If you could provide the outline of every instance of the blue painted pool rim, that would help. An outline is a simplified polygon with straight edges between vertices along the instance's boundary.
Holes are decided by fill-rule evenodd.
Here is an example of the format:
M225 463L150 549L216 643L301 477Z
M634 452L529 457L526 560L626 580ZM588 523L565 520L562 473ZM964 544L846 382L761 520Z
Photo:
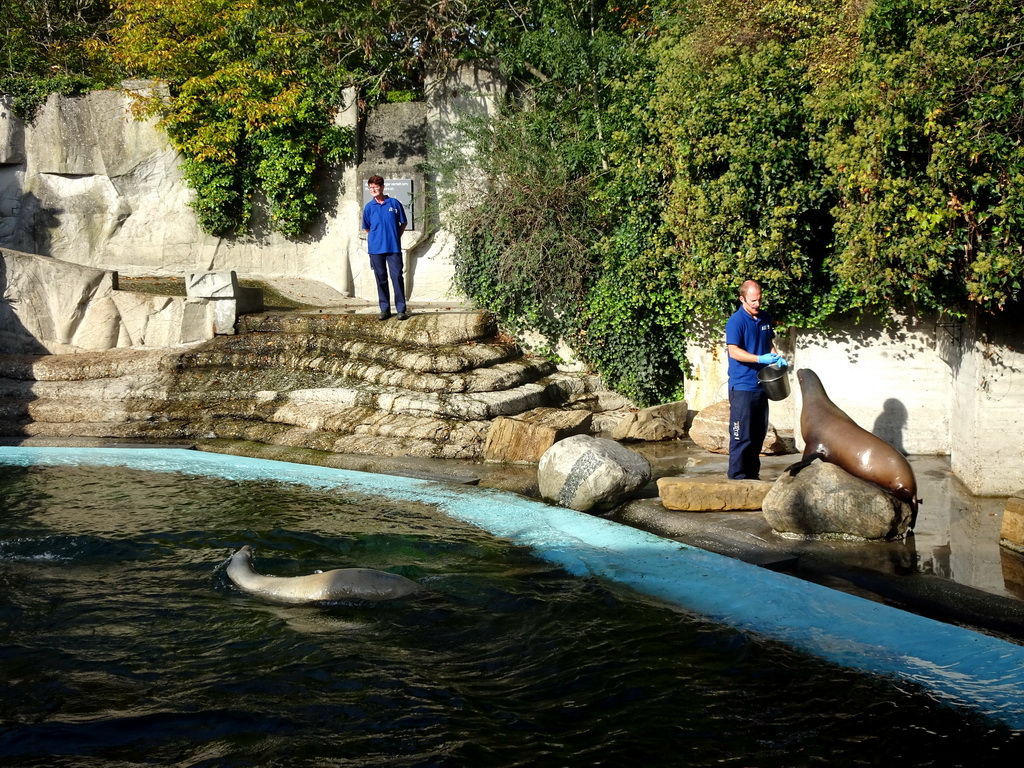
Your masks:
M76 448L0 446L0 463L21 466L101 465L244 480L272 480L321 488L349 488L394 499L432 503L451 516L528 547L539 557L564 568L573 575L603 577L682 609L745 632L773 639L840 665L918 684L939 700L983 715L1017 730L1024 730L1024 648L1000 639L936 621L700 549L601 518L503 492L411 478L172 448Z

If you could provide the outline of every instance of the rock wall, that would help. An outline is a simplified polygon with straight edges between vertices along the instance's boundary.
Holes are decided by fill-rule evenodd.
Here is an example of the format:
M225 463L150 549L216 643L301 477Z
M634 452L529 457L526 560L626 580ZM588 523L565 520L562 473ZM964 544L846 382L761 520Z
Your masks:
M162 297L117 290L117 276L115 272L72 264L48 257L0 248L0 354L62 354L130 347L141 348L171 347L213 338L219 320L216 300ZM232 298L230 325L234 324L235 302Z
M385 105L368 116L358 162L334 169L320 181L327 210L317 228L302 240L290 240L255 223L252 236L242 239L213 237L202 232L189 203L193 193L183 185L178 156L152 121L137 121L130 116L130 98L127 92L105 91L74 98L52 96L31 124L25 125L11 113L10 100L0 96L0 247L52 257L79 265L116 271L126 276L184 276L191 273L235 271L241 278L302 278L320 281L345 295L375 299L360 219L366 174L412 179L424 214L430 178L423 172L428 143L442 145L451 137L462 114L489 113L502 92L499 78L483 67L459 69L430 83L431 102L412 105ZM408 251L408 296L415 301L448 300L451 271L445 238L427 215L420 216L417 231L408 231L404 244ZM353 93L337 116L338 123L360 129ZM146 85L127 83L125 88L138 89ZM462 86L475 83L477 91Z
M1024 427L1024 346L1021 339L1022 317L1011 315L976 317L963 324L949 324L941 328L947 360L953 375L949 412L951 469L974 494L1009 496L1024 487L1024 456L1019 437Z
M178 157L153 123L132 120L128 95L110 90L78 98L52 97L31 126L22 125L0 96L0 247L56 258L89 269L126 275L173 275L234 271L242 277L315 279L344 294L371 300L376 297L360 226L364 178L371 173L412 180L418 206L417 229L406 233L408 296L419 301L448 300L451 271L449 238L427 197L445 188L446 180L432 177L424 169L429 147L445 147L457 140L461 118L491 114L504 91L500 76L480 66L465 66L431 81L425 103L384 105L367 116L356 163L337 168L322 181L330 206L318 229L299 242L259 229L245 240L215 238L201 232L188 203L192 194L181 182ZM949 454L954 471L974 494L1008 495L1024 487L1024 458L1014 439L1024 411L1024 360L1017 317L956 324L904 319L891 328L838 323L829 333L787 329L778 342L794 366L816 369L830 397L861 425L912 454ZM165 321L179 306L118 307L106 278L80 274L78 298L32 291L6 273L3 333L7 350L32 351L178 342L184 337L170 329L192 326L187 316ZM727 397L725 343L716 337L689 349L695 375L686 384L686 399L696 411ZM799 442L800 392L794 384L792 397L771 406L774 426L793 430ZM124 318L145 313L156 320L145 334L127 330ZM360 128L353 98L347 99L338 123ZM469 199L474 195L472 179L447 180ZM58 285L58 278L39 273L41 285ZM82 330L100 326L100 314L109 320L102 333ZM96 322L83 323L85 306ZM28 302L38 303L30 316L25 311Z

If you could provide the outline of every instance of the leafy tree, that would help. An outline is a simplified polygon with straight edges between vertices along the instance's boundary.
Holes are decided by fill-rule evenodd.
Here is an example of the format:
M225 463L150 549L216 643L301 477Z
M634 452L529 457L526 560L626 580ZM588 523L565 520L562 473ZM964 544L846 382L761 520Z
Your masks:
M282 6L263 5L247 0L115 0L119 24L107 49L112 65L130 74L164 81L169 91L156 90L139 99L138 112L158 116L173 145L184 155L184 180L197 192L193 205L205 230L218 235L247 232L259 191L266 198L271 228L299 238L318 214L317 179L321 166L350 156L352 145L350 133L333 125L332 113L341 103L342 82L339 70L319 67L324 44L316 34L296 23L314 6L299 3L294 18L287 17Z
M110 12L107 0L6 0L0 19L0 92L14 96L14 111L25 119L31 119L36 109L54 92L71 95L110 83L108 73L98 67L91 54L93 46L104 37L109 26Z
M631 276L635 258L650 259L644 250L619 253L614 246L620 193L647 198L646 177L613 174L614 135L626 136L638 126L633 110L643 105L630 95L649 93L649 77L627 85L623 78L651 66L644 54L651 8L572 0L534 3L520 12L518 32L500 52L504 69L512 77L514 98L500 118L472 132L476 147L477 171L487 180L474 205L448 220L458 239L455 257L457 287L517 331L539 332L551 352L562 339L570 342L578 356L600 368L612 382L639 400L653 401L682 382L675 349L666 351L663 333L653 317L667 315L657 304L663 293L646 281L646 266L635 281L620 282L611 276ZM636 242L642 245L657 223L656 203L621 227L620 241L627 242L626 232L638 226L643 234ZM655 331L646 340L635 333L645 323ZM617 191L604 194L614 179Z
M1024 81L1024 11L1017 0L699 0L684 3L592 0L518 0L490 5L460 0L339 0L113 0L114 18L103 0L10 0L11 11L0 18L0 88L16 94L25 115L52 89L68 92L124 75L159 79L166 87L140 103L140 112L157 116L182 154L201 222L210 232L244 232L262 200L273 228L298 238L319 211L316 181L323 166L349 155L352 137L331 122L345 86L358 86L361 105L418 95L427 71L472 56L497 56L511 83L504 114L469 131L477 150L475 168L446 169L480 183L469 206L452 207L445 216L456 236L457 286L516 330L539 332L549 350L565 340L612 385L644 404L679 396L686 367L685 342L708 318L724 320L739 282L752 275L766 281L779 320L814 327L847 308L886 316L894 308L962 314L975 309L996 312L1019 302L1024 261Z
M848 76L823 95L819 108L829 128L820 152L831 173L827 182L839 192L835 211L836 275L847 285L855 303L865 306L909 305L923 310L961 313L972 307L996 312L1019 297L1024 264L1024 124L1020 97L1024 84L1024 9L1014 0L916 0L877 0L864 20L863 51Z
M352 135L332 125L333 112L341 105L345 86L358 85L362 100L404 99L421 90L425 69L451 61L463 51L486 50L496 36L489 34L489 21L503 17L493 6L462 3L383 0L374 3L265 0L113 0L119 22L107 51L115 67L131 75L165 81L170 93L157 93L140 103L140 113L158 115L173 144L184 156L185 181L197 192L194 206L205 230L221 235L247 232L254 213L254 202L266 197L271 227L291 237L301 237L320 211L316 183L320 167L352 155Z
M741 281L754 276L767 284L775 314L793 323L814 324L833 312L839 294L830 267L832 189L824 181L827 170L812 150L821 127L809 102L819 83L842 71L844 56L849 56L843 3L772 2L741 4L711 0L702 4L708 11L685 21L659 43L658 93L653 104L660 134L671 156L674 178L668 190L665 220L673 238L672 248L691 317L726 315Z

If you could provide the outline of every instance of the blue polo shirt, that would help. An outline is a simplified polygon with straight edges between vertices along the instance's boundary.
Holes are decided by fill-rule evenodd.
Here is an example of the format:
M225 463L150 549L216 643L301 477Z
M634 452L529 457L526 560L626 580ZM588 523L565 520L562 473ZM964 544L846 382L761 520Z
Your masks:
M756 318L752 316L741 306L728 320L726 326L726 344L736 346L755 355L770 353L772 349L772 342L775 336L772 319L767 312L761 311ZM756 373L765 366L757 363L744 363L729 357L728 362L729 389L755 391L760 388Z
M402 252L399 231L399 227L407 223L405 211L400 201L386 195L384 200L379 203L372 198L364 207L362 219L362 229L368 230L367 243L367 249L369 254L398 253Z

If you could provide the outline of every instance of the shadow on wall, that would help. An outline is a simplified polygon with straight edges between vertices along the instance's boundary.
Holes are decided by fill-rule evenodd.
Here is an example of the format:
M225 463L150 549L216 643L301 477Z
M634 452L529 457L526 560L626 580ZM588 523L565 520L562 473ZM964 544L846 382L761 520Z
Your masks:
M16 311L17 299L11 295L8 271L9 267L6 258L0 258L0 353L7 354L47 354L47 350L33 334L25 327Z
M884 403L882 413L877 417L871 430L874 435L887 442L902 454L907 455L903 442L904 430L907 424L908 416L906 407L899 399L889 398Z
M16 200L15 205L5 205L0 215L0 246L23 252L46 256L52 256L52 233L60 228L63 209L45 206L34 193L23 193L19 182L13 188L3 189L3 183L6 169L0 169L0 186L5 202Z
M403 164L422 160L427 139L427 127L425 122L406 125L398 134L382 135L375 135L366 133L364 151L366 155Z
M5 378L11 376L17 365L9 356L15 354L29 354L36 355L47 354L47 350L22 323L15 310L17 299L10 296L10 286L7 261L0 250L0 354L4 355L10 365L4 365L0 373ZM19 438L27 436L24 425L32 420L29 414L29 402L37 397L30 391L34 382L20 378L10 383L9 388L19 390L17 405L7 410L0 425L0 435L11 438Z

